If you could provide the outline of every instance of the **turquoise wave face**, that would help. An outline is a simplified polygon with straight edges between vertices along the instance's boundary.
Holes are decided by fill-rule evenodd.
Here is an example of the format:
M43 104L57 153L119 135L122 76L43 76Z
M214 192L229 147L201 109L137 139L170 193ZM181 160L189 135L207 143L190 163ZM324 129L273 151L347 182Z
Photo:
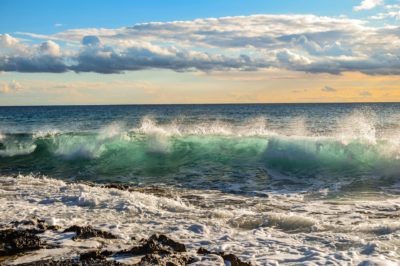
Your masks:
M389 185L396 182L400 169L398 148L388 140L351 139L347 140L331 137L300 137L271 134L224 134L168 134L164 131L145 131L125 132L109 130L107 132L89 133L54 133L41 136L30 134L5 134L0 142L0 168L3 173L38 173L63 178L84 179L99 182L129 182L137 184L170 184L183 186L200 187L247 191L264 190L277 187L290 189L314 186L336 186L340 184L349 189L372 189L382 185Z

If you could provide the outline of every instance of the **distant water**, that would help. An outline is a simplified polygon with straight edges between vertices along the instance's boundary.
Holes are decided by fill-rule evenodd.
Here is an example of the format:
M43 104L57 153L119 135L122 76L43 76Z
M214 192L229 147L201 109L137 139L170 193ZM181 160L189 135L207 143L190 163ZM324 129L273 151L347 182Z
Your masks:
M0 107L0 170L2 174L41 174L57 178L139 184L166 184L185 187L212 188L248 192L278 188L298 188L303 186L318 185L328 186L343 182L351 189L373 189L381 185L387 185L397 181L400 170L400 104L392 103L371 104L287 104L215 105L71 106L49 107Z
M400 103L378 103L374 104L299 104L203 105L83 106L37 107L0 107L0 227L13 221L38 217L63 228L76 224L88 224L119 236L117 241L106 244L110 250L132 245L132 239L146 238L153 233L164 233L179 240L196 256L196 251L200 246L218 252L232 253L257 265L397 265L400 260L400 133ZM101 240L73 241L68 234L48 232L42 236L49 244L60 248L38 251L34 254L15 258L15 263L29 262L36 259L62 256L66 258L83 252L82 246L91 249L105 245ZM107 182L129 184L132 190L126 191L104 187ZM197 265L224 265L211 257Z

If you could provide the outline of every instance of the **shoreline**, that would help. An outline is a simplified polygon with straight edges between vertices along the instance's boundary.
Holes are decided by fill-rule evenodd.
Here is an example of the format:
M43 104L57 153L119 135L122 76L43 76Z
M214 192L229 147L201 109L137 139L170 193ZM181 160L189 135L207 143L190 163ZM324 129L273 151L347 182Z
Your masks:
M213 191L166 187L139 187L112 183L104 184L64 181L47 177L19 176L0 176L0 206L4 211L0 219L1 230L23 229L27 232L33 244L38 243L36 236L43 240L50 249L37 244L38 250L6 262L17 264L39 262L43 265L74 265L80 258L81 253L87 253L84 258L115 260L119 263L139 263L141 258L131 252L128 257L120 255L125 251L145 245L150 240L158 244L160 235L185 246L186 253L172 254L167 259L187 258L194 261L191 265L225 265L224 257L253 265L296 265L305 261L317 264L335 263L360 265L382 262L387 265L395 265L399 255L393 248L399 240L400 224L397 219L400 214L400 199L397 192L390 197L381 198L368 194L363 198L342 197L338 199L326 197L323 190L320 197L311 197L307 192L283 192L269 193L263 196L243 195ZM90 235L85 239L75 238L78 232ZM146 253L151 257L158 254ZM25 230L37 230L41 228L41 232Z
M48 231L52 231L56 233L63 234L74 233L68 236L73 241L82 241L94 238L99 238L106 241L118 240L118 237L108 232L96 229L90 226L81 226L75 225L68 228L64 228L47 224L45 220L34 218L33 219L20 221L14 221L10 223L8 228L0 228L0 263L7 265L29 265L33 266L54 265L126 265L181 265L217 262L235 266L251 266L252 264L242 261L235 255L222 252L211 252L204 248L199 248L196 253L188 251L184 245L163 234L153 234L147 239L142 239L138 242L133 239L132 240L137 243L126 249L114 250L109 250L101 248L93 249L81 249L79 253L68 258L63 257L59 258L55 257L24 262L24 257L28 257L35 252L40 252L44 250L49 251L61 248L60 246L52 245L48 245L40 236Z

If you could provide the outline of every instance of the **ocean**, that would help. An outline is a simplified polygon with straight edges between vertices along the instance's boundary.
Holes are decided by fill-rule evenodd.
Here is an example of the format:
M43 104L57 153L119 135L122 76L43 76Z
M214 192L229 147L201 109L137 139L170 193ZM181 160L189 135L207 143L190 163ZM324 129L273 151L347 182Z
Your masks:
M370 265L376 263L397 265L400 258L400 181L400 103L336 103L332 104L257 104L70 106L0 107L0 224L37 217L58 225L88 224L119 236L122 242L156 233L167 234L181 241L192 251L202 247L213 251L234 253L243 260L258 265L297 265L301 264ZM48 243L58 243L63 254L70 254L81 248L98 247L99 243L94 241L77 244L61 234L47 233L42 236ZM129 190L110 188L110 183L129 186ZM35 258L49 256L49 252L38 251ZM31 255L15 259L20 262L30 261ZM211 260L202 264L217 265Z

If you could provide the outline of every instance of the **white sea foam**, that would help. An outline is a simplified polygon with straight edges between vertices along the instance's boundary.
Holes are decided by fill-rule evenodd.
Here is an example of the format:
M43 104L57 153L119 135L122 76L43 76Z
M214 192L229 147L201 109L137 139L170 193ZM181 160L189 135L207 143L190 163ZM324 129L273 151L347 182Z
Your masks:
M193 123L185 123L185 121L181 121L175 120L169 123L163 124L158 123L149 116L143 118L139 127L130 130L136 133L159 135L170 137L171 136L186 136L190 135L201 136L234 136L238 137L259 136L263 136L276 135L268 129L266 119L262 117L258 117L253 119L248 120L240 124L234 124L218 120L214 121L208 121Z
M400 240L400 225L396 218L400 213L400 199L396 196L388 194L384 197L379 194L361 194L336 200L313 198L304 193L275 193L271 191L267 197L255 197L227 194L216 191L207 191L167 188L164 193L151 194L151 190L139 189L130 192L81 184L69 184L55 179L26 176L13 177L1 176L0 181L0 207L2 211L0 223L6 224L14 220L28 219L34 216L46 219L51 223L65 227L75 224L81 225L86 224L117 234L121 238L107 243L107 247L115 249L132 244L131 237L142 238L154 233L165 233L181 241L194 253L196 249L202 246L215 251L223 251L236 254L245 260L258 265L274 265L278 264L295 265L306 263L321 265L331 263L338 265L367 265L378 261L386 265L395 265L400 256L397 246ZM102 240L72 241L72 235L48 232L41 236L50 243L58 243L61 247L53 251L52 256L69 256L77 250L88 249L103 245ZM17 262L42 258L47 251L38 251L19 258Z
M54 128L47 127L45 127L38 130L33 133L33 137L34 139L41 138L49 137L53 137L58 134L63 133L59 130Z
M31 153L35 150L37 146L34 144L30 142L26 142L24 143L6 143L8 144L5 149L1 150L0 151L0 157L10 157L18 155L26 155Z

